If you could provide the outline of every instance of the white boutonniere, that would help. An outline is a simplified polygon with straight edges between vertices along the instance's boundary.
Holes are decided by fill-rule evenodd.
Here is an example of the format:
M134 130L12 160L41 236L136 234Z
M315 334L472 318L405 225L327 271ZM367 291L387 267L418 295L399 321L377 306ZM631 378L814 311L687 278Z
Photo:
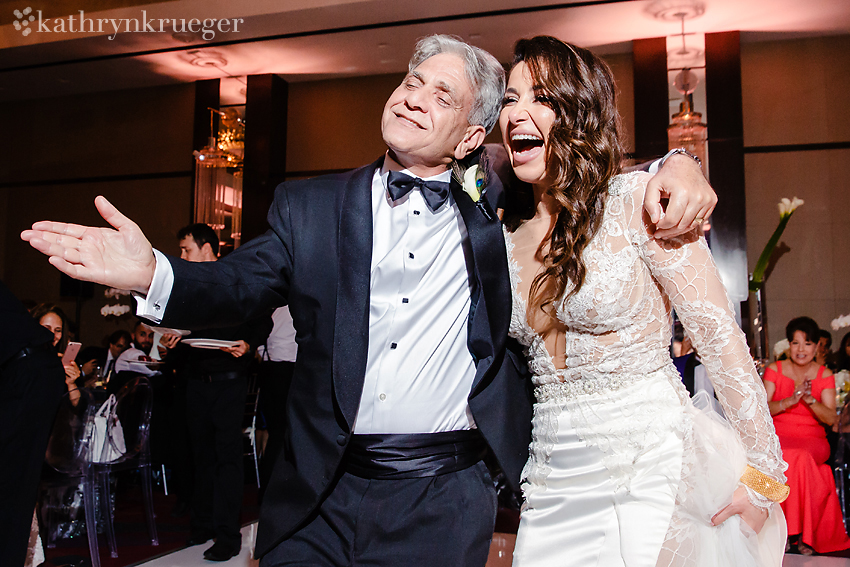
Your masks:
M488 166L486 153L482 152L479 163L471 166L465 169L456 161L453 162L451 167L453 180L459 184L464 192L470 197L476 207L487 220L491 222L497 218L495 214L485 198Z
M477 203L481 198L484 181L484 176L478 165L474 165L465 171L463 178L462 189L469 195L473 201Z

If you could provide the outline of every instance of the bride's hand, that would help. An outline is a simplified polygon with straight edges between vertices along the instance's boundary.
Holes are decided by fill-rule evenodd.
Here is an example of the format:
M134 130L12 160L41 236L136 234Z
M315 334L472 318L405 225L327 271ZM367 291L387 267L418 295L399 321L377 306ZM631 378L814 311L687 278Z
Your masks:
M745 487L739 487L734 491L732 503L720 510L711 520L713 525L717 526L733 515L740 515L742 520L748 524L758 534L763 527L768 517L768 512L761 508L754 506L749 500Z

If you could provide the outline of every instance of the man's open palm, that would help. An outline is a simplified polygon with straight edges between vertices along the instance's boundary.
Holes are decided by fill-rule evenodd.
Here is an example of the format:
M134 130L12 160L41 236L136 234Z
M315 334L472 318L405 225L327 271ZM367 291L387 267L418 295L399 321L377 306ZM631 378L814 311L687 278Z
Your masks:
M120 212L101 195L94 200L100 215L115 229L90 227L66 223L47 221L36 222L31 229L21 232L21 238L49 257L49 262L62 272L76 279L93 282L120 289L131 290L144 294L148 292L156 264L151 245L137 225Z

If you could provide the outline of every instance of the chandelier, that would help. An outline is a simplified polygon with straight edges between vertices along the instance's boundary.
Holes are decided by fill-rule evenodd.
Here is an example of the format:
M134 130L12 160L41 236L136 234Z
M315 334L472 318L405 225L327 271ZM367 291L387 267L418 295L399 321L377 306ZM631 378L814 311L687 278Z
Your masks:
M220 125L217 134L209 138L206 147L194 152L195 160L195 197L194 218L195 222L208 224L216 231L223 246L234 249L241 244L242 191L244 142L244 122L237 109L230 107L222 111L210 108L210 131L214 132L214 119L217 114L220 118Z

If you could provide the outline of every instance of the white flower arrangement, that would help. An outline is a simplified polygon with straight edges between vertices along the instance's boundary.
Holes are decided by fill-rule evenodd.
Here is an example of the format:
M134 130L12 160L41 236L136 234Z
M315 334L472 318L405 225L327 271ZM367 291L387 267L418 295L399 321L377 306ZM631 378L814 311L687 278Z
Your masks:
M846 402L848 394L847 388L850 386L850 373L846 370L841 370L834 375L836 388L836 403L839 413Z
M837 331L845 327L850 326L850 314L842 315L835 319L831 322L831 326L832 330Z
M101 315L104 317L114 317L119 318L131 312L131 307L129 305L118 303L113 305L108 304L103 306L100 311ZM132 292L128 290L124 290L115 288L107 288L104 292L104 296L107 298L113 298L120 301L120 298L124 296L131 296Z
M117 305L105 305L101 308L100 312L102 316L106 317L111 316L120 317L130 312L130 305L115 304Z
M127 296L132 295L132 292L128 290L124 290L113 288L107 288L104 292L104 296L108 298L117 298L123 296Z
M775 344L773 349L774 359L779 359L779 357L786 353L790 348L790 342L786 339L782 339Z

